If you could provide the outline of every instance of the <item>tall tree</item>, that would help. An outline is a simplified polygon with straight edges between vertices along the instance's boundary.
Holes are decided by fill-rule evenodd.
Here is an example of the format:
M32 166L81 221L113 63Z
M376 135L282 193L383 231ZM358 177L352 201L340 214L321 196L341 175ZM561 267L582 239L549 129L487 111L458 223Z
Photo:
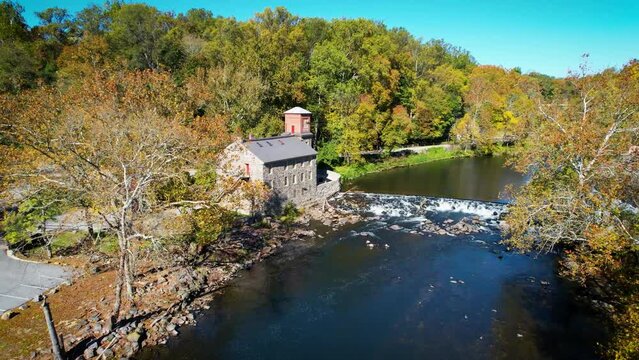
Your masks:
M533 104L530 100L530 94L536 90L528 81L515 71L507 71L497 66L477 66L472 70L468 80L468 85L464 94L465 114L455 125L452 131L455 140L465 146L479 148L489 152L494 143L511 141L520 137L527 125Z
M26 182L31 190L44 189L73 194L86 200L118 236L119 262L112 322L118 319L123 295L133 302L134 291L133 282L136 244L142 241L157 241L157 237L141 224L145 217L175 203L169 199L155 196L155 186L163 182L183 177L187 169L210 166L222 143L226 143L220 128L211 127L212 119L194 118L190 103L166 74L149 71L107 75L95 74L78 83L63 90L45 87L15 96L7 95L0 97L0 124L9 141L5 148L22 147L21 157L5 168L4 179ZM210 192L188 192L181 202L206 206L210 201Z
M13 92L34 85L37 74L37 62L34 58L34 54L32 48L29 43L31 36L29 29L22 15L24 10L19 4L9 1L2 1L0 4L0 92Z
M111 9L112 22L107 33L107 37L115 53L125 58L132 69L155 69L159 67L162 61L160 50L163 38L171 28L173 20L170 16L163 14L153 7L142 4L122 4Z
M639 203L636 195L639 173L639 63L631 62L620 71L608 70L596 75L589 75L586 67L568 78L574 91L549 101L541 95L537 97L539 120L529 129L529 136L520 144L518 153L512 160L518 169L532 174L532 180L517 192L506 220L509 225L508 242L520 249L542 251L564 250L563 265L564 274L584 284L601 299L612 304L623 320L617 322L619 327L614 357L623 359L636 357L639 353L635 345L639 330L637 302L639 295Z

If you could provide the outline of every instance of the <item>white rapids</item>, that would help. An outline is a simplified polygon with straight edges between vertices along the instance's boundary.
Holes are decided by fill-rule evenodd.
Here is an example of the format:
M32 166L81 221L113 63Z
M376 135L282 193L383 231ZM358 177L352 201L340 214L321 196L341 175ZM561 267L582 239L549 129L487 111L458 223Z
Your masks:
M334 206L343 211L352 213L367 214L375 216L412 218L424 216L434 213L460 213L478 217L485 220L497 220L507 209L507 204L495 202L490 202L475 200L469 200L420 196L361 193L340 193L334 197Z

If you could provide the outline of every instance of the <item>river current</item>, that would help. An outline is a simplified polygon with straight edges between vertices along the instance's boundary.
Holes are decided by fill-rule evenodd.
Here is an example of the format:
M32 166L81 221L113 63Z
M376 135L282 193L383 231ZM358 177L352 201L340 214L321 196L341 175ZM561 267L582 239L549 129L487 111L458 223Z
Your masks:
M505 168L500 158L448 160L366 176L347 186L364 192L341 194L331 201L334 207L363 215L363 221L336 231L317 225L318 237L308 241L289 243L275 256L244 272L211 303L211 308L198 314L197 326L184 328L164 346L147 349L140 355L141 359L515 359L597 359L597 342L604 340L603 326L589 309L575 300L575 289L556 275L556 259L549 255L524 255L509 251L500 242L499 219L505 208L503 190L507 184L520 185L525 179ZM454 227L462 222L470 227Z

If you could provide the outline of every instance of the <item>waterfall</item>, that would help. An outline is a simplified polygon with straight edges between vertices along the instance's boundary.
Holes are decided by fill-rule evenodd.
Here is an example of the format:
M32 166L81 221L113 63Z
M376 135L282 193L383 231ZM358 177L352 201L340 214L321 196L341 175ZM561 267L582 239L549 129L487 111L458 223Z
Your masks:
M333 205L340 210L349 213L356 213L362 215L367 215L389 217L399 217L410 218L426 216L435 213L458 213L478 217L484 220L498 220L507 209L507 204L495 202L421 196L358 193L339 193L333 199Z

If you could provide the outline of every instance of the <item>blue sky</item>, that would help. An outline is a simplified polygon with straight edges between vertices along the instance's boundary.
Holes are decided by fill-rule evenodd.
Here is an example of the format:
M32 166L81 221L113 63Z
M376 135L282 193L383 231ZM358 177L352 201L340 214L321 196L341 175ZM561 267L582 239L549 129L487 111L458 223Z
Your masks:
M593 70L622 65L632 58L639 58L639 0L539 0L535 1L507 0L476 1L466 0L408 0L376 1L322 0L316 1L296 0L263 1L253 0L148 0L147 3L165 11L184 12L191 8L207 8L216 15L231 16L244 21L267 7L284 6L296 15L307 17L340 18L367 18L381 21L390 27L404 27L416 36L424 39L439 38L468 50L482 64L495 64L510 68L518 66L524 71L537 71L555 76L564 76L568 69L577 69L583 53L590 53L590 65ZM103 1L69 0L17 0L25 9L24 15L30 25L37 25L37 19L33 13L52 6L67 8L73 13L90 4L101 4Z

